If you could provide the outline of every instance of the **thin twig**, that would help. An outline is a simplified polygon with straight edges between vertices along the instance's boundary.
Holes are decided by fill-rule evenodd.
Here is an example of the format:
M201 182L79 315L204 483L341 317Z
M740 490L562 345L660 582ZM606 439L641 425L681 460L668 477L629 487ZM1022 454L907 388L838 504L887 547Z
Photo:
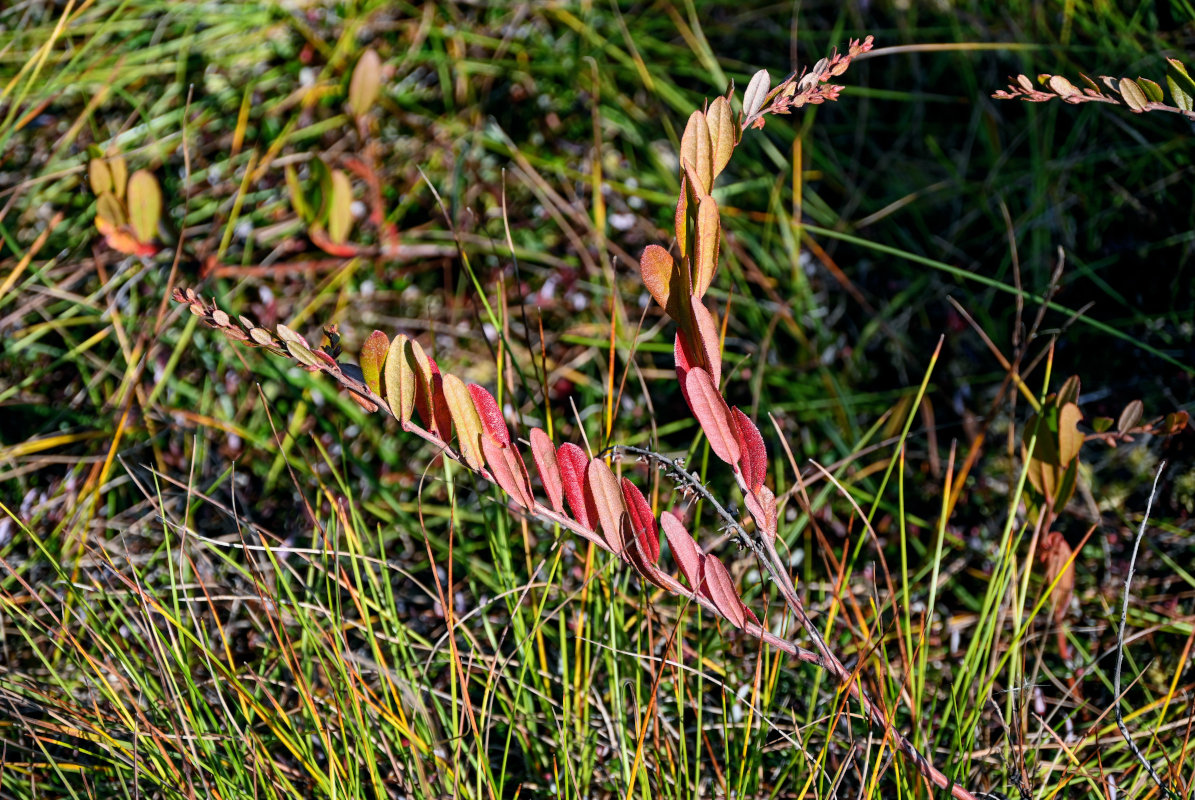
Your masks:
M1159 465L1147 503L1147 507L1134 542L1123 594L1116 649L1117 655L1114 676L1114 692L1115 716L1118 728L1130 750L1146 770L1154 782L1167 797L1177 798L1177 794L1159 775L1143 754L1133 739L1124 721L1121 706L1121 680L1127 612L1136 560L1140 544L1143 539L1157 491L1160 478L1167 462L1163 461Z

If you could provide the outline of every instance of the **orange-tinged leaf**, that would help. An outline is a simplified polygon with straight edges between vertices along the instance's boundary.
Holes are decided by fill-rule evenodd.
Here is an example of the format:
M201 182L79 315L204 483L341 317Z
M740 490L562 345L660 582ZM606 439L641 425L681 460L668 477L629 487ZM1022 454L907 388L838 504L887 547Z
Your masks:
M628 512L633 534L637 538L641 550L650 564L658 563L660 552L660 546L657 525L650 506L641 491L627 478L623 477L620 482L624 501Z
M113 187L111 172L105 160L98 158L94 158L89 160L88 169L88 176L90 186L94 194L98 196L106 192L112 192Z
M349 106L353 114L360 116L368 111L376 99L380 89L381 81L381 61L376 51L370 48L363 53L356 64L350 81L349 94Z
M502 446L510 446L511 440L504 417L493 396L484 388L476 384L470 383L467 387L481 421L484 432Z
M404 423L409 422L413 413L416 382L415 375L406 354L408 349L408 337L404 334L400 334L390 343L385 361L383 376L386 390L386 398L394 416Z
M525 467L518 449L512 446L504 446L488 436L482 435L479 440L482 454L497 485L520 506L530 510L534 505L534 499Z
M127 203L130 222L134 233L140 241L147 242L152 241L156 236L162 208L162 194L156 178L147 170L138 170L128 179L127 194Z
M693 289L695 299L700 299L709 288L717 268L721 234L720 217L717 205L712 196L707 196L700 201L698 206L697 229L695 239L695 247Z
M444 396L457 437L459 449L467 464L474 470L480 470L486 461L481 450L482 424L469 392L461 380L454 375L446 373L441 376Z
M714 604L719 611L737 628L743 628L746 620L744 608L727 569L717 556L711 554L706 556L703 563L705 580L703 592Z
M591 514L592 510L587 501L585 489L586 475L589 459L585 452L575 444L567 443L561 445L557 452L557 461L563 485L565 500L574 518L584 527L592 531L597 524L596 512Z
M675 263L671 255L662 247L652 243L646 247L641 256L640 263L641 277L646 287L659 306L663 309L667 309Z
M374 330L362 345L360 356L360 365L364 378L364 383L376 394L381 395L381 380L382 370L387 357L390 342L387 334L379 330Z
M712 151L709 128L705 114L698 110L691 113L681 140L681 159L682 165L686 162L691 165L699 180L694 182L694 190L700 189L699 195L708 194L712 185Z
M555 449L548 435L541 428L532 428L530 432L530 441L532 452L542 484L547 495L551 506L557 512L563 511L563 486Z
M415 377L414 407L427 428L431 430L435 430L435 419L433 413L432 401L433 391L432 372L430 360L417 340L409 339L404 354L407 365L412 371ZM409 410L404 409L408 420L410 417Z
M682 176L680 191L674 217L674 226L679 256L683 262L688 254L688 216L687 211L688 199L687 177ZM688 272L684 268L679 272Z
M111 228L122 228L126 223L125 213L122 205L111 192L106 191L98 196L96 204L96 212L97 226L100 219L106 222Z
M715 179L723 170L731 158L735 145L736 135L736 126L729 103L725 97L719 96L710 103L706 113L712 150L712 174Z
M1083 442L1083 435L1078 428L1078 423L1082 419L1082 415L1077 405L1073 403L1067 403L1061 407L1059 414L1059 456L1061 465L1067 465L1078 455Z
M702 368L692 368L686 377L686 386L691 408L716 455L727 463L733 465L739 462L741 454L738 444L737 428L726 403L709 373Z
M327 225L328 236L334 244L340 244L345 242L351 229L353 220L351 207L352 203L352 188L348 177L342 170L331 170L331 192Z
M127 226L116 227L98 215L95 222L98 231L103 235L108 246L122 254L147 257L155 254L158 248L153 244L140 242L130 231Z
M621 537L622 517L627 513L619 483L608 464L599 458L589 460L586 476L587 487L592 497L604 541L612 552L626 559L625 547Z
M699 591L702 584L703 563L705 557L700 548L679 519L672 511L667 511L659 518L674 559L686 580L695 591Z

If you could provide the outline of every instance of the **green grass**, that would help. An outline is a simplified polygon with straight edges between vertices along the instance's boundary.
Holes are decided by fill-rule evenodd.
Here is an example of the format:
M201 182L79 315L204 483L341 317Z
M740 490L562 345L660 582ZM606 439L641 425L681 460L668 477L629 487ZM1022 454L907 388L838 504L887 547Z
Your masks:
M907 760L893 756L829 678L644 585L598 550L507 513L502 495L288 362L232 346L167 299L173 287L196 287L227 310L312 333L335 321L351 355L373 328L416 335L448 369L497 390L524 427L551 419L558 440L641 444L684 455L718 493L731 489L674 387L670 325L652 309L639 328L643 290L635 264L646 243L667 243L678 181L672 155L690 110L765 66L776 79L859 36L874 34L878 47L948 43L952 48L881 55L851 66L841 101L770 122L741 146L717 190L728 234L712 301L727 318L727 394L762 423L777 495L792 492L781 529L801 591L830 643L933 762L973 790L1044 798L1158 794L1118 734L1111 710L1116 620L1131 543L1159 457L1169 462L1134 584L1121 706L1138 745L1164 776L1190 784L1191 434L1084 448L1080 491L1054 527L1076 546L1074 601L1058 622L1033 523L1020 511L1025 482L1019 440L1031 404L948 299L955 299L1007 358L1048 297L1039 337L1026 345L1023 380L1035 402L1079 374L1085 424L1143 398L1148 419L1192 406L1191 130L1171 115L990 100L1015 72L1162 77L1166 56L1181 56L1195 13L1181 1L1117 10L1104 4L852 5L729 5L270 3L13 4L0 18L0 797L769 797L929 797ZM406 249L395 259L333 258L313 247L287 196L284 167L305 170L314 157L374 164L386 213ZM98 236L86 173L90 147L154 171L166 194L164 252L145 261L120 256ZM721 542L707 512L697 538L724 558L753 610L795 629L749 555ZM367 45L392 69L364 138L343 107L351 69ZM643 465L623 466L663 509L674 503L671 482ZM604 408L609 384L624 387L607 432ZM353 241L376 246L375 229L359 221ZM1052 290L1059 246L1067 262Z

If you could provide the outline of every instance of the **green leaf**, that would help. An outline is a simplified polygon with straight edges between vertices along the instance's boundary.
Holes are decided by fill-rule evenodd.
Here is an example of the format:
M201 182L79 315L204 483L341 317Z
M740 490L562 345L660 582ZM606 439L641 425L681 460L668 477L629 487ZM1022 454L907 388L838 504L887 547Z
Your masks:
M333 170L330 177L331 181L331 191L328 220L328 235L333 242L338 244L346 241L353 222L351 206L352 202L352 187L347 175L342 170Z
M376 394L381 395L381 376L383 367L388 355L389 345L389 336L380 330L374 330L363 344L360 353L360 365L363 375L365 384Z
M315 211L309 223L313 224L324 225L328 218L331 203L332 187L331 171L323 160L317 157L310 162L309 168L311 173L312 185L306 196L308 206Z
M1144 92L1150 102L1162 103L1164 100L1163 90L1159 84L1151 80L1139 77L1137 82Z
M162 209L162 194L156 178L146 170L137 170L128 181L127 202L130 222L137 239L142 242L151 242L156 235Z
M1188 112L1195 110L1195 81L1190 77L1184 64L1177 59L1168 58L1167 84L1177 107Z
M1110 430L1114 422L1113 418L1107 417L1095 417L1092 421L1092 428L1097 433L1102 433Z
M287 164L284 169L286 182L292 205L296 213L304 223L309 224L313 222L313 210L308 203L297 172L292 165Z
M361 55L352 74L349 90L349 107L354 115L361 116L368 112L378 95L381 83L381 63L377 52L370 47Z

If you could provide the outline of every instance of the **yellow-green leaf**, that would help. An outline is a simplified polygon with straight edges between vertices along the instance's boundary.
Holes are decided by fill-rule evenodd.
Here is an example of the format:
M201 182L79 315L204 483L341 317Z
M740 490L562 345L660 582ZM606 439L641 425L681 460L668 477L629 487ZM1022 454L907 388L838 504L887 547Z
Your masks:
M89 184L94 194L98 196L106 192L112 192L112 177L108 166L103 159L94 158L89 161L88 170Z
M331 192L327 230L330 239L335 243L343 243L347 238L353 222L351 206L352 202L352 186L347 176L342 170L331 170Z
M370 108L376 99L380 89L381 81L381 61L376 51L370 48L361 55L352 74L349 90L349 106L351 111L358 116L364 115Z
M137 170L128 181L127 202L130 222L137 239L142 242L150 242L155 238L162 209L162 194L156 178L147 170Z
M485 461L481 447L482 424L468 389L457 376L443 372L442 377L444 395L456 434L461 455L472 469L479 470L484 466Z
M390 342L383 372L387 401L394 416L402 422L409 422L414 409L415 375L406 356L408 337L403 333Z
M305 197L304 191L296 170L289 164L284 167L285 177L292 205L296 213L304 223L311 223L313 219L313 212Z
M112 191L118 199L123 199L126 192L126 188L129 176L125 159L121 156L118 155L108 158L108 166L111 174L112 182Z
M381 376L383 367L387 357L389 346L389 337L383 332L379 330L374 330L362 345L360 356L360 365L363 375L365 384L376 394L381 395Z
M1182 110L1190 112L1195 108L1195 82L1189 75L1184 64L1177 59L1168 58L1167 83L1176 106Z

